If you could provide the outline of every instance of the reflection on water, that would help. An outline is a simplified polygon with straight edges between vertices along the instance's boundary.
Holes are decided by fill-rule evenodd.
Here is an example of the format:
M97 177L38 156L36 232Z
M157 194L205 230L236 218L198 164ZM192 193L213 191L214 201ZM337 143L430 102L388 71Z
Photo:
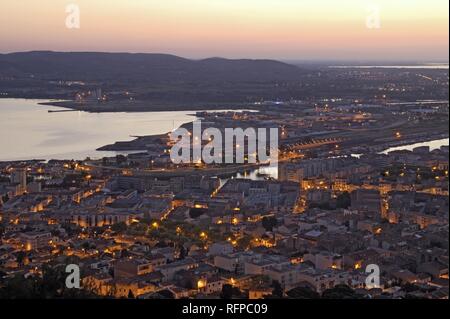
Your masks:
M330 66L330 68L337 68L337 69L341 68L345 69L349 68L362 69L379 68L388 69L449 69L449 64L443 63L429 63L431 64L415 65L350 65L334 66Z
M255 180L263 180L269 178L278 179L278 167L260 167L259 169L253 170L249 172L241 173L236 174L233 178L241 178ZM429 146L431 150L438 149L442 146L449 146L449 138L445 138L447 139L442 139L425 142L416 143L412 144L389 148L379 153L386 154L391 151L402 150L408 150L412 151L414 148L422 146ZM363 154L350 154L354 157L358 158ZM229 179L221 179L221 185L222 185Z
M393 151L403 150L407 150L412 151L413 149L417 147L428 146L430 147L430 150L438 149L442 146L448 146L449 144L449 138L444 138L446 139L442 139L425 142L421 142L402 146L394 147L389 148L381 152L382 154L386 154Z
M256 180L254 181L269 179L278 179L278 166L264 166L257 169L242 173L238 173L231 177L232 179L234 178L245 179ZM221 187L231 178L220 178L220 187Z
M268 178L272 178L277 179L278 177L278 167L272 166L264 166L255 170L249 171L251 172L240 173L236 174L236 178L243 178L255 180L263 180Z
M168 132L184 123L194 120L195 116L190 115L190 111L163 112L115 113L91 113L78 111L49 113L48 110L60 110L62 108L39 105L37 100L13 99L0 99L0 160L31 159L35 158L44 159L83 159L88 156L98 158L105 156L114 156L115 152L101 152L95 151L98 147L118 141L131 140L131 136L159 134Z
M438 149L442 146L449 146L449 138L443 138L445 139L431 140L433 141L422 142L393 147L388 148L383 151L379 152L379 154L387 154L390 152L394 151L405 150L412 151L414 148L424 146L428 146L430 147L430 151L437 149ZM351 154L352 157L359 158L365 154Z
M93 113L69 110L65 112L47 112L66 110L58 107L39 105L40 100L14 99L0 99L0 160L53 159L71 159L82 160L87 157L96 158L137 152L117 152L95 151L99 147L119 141L130 141L136 136L164 134L177 128L183 124L196 120L195 111L143 112L121 112ZM220 112L229 110L203 110L209 112ZM231 110L236 112L248 111L250 110Z

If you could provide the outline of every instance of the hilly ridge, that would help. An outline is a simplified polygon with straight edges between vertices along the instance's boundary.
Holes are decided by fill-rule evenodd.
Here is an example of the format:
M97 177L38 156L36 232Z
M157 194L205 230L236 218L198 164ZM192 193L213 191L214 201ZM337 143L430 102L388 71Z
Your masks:
M86 81L111 80L164 82L169 81L185 82L200 81L214 82L221 81L264 82L282 80L296 80L301 78L304 72L296 66L273 60L258 60L242 59L234 60L222 58L211 58L200 60L192 60L168 54L136 53L69 52L36 51L18 53L0 54L0 75L16 77L31 76L45 80L81 80Z

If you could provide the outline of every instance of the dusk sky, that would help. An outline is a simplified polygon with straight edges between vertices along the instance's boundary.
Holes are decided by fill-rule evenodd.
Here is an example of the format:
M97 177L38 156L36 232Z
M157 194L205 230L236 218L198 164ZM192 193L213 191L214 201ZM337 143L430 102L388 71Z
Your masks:
M39 50L74 51L147 52L169 53L192 58L219 56L231 58L248 58L362 60L399 60L448 61L449 0L235 0L73 0L2 0L0 14L0 53ZM80 9L80 29L70 29L66 27L66 5L76 3ZM367 17L375 15L377 6L380 10L380 28L369 28L366 24Z

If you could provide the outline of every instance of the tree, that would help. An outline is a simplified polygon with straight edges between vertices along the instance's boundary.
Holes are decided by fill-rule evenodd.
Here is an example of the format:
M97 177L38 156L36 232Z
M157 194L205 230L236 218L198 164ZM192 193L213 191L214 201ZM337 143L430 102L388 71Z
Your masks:
M222 287L222 291L220 295L220 298L223 299L232 299L233 293L233 287L229 284L224 284Z
M65 223L60 226L66 231L66 233L70 236L68 237L73 237L81 233L81 227L78 226L74 224L70 223Z
M135 299L135 297L131 289L130 289L128 293L128 299Z
M111 227L111 230L118 233L126 231L127 227L127 224L124 222L120 222L115 224L114 223Z
M290 290L286 293L288 297L295 299L320 299L320 294L314 291L308 287L297 287L295 288Z
M402 290L403 290L408 293L413 292L419 290L419 287L415 285L410 283L407 283L403 285Z
M5 203L9 201L9 197L8 194L5 194L2 198L2 202Z
M159 298L164 299L175 299L175 297L173 293L169 290L168 289L164 289L164 290L158 292Z
M142 236L146 234L149 228L147 224L141 223L134 223L136 224L131 224L127 229L127 233L131 235L138 236Z
M12 298L29 299L34 297L38 298L39 296L36 290L37 284L38 279L32 277L26 280L22 275L17 275L12 278L7 280L5 283L5 285L0 288L0 299L14 299Z
M126 249L122 249L120 252L120 256L121 258L125 258L129 256L130 254L128 250Z
M179 260L185 259L185 258L187 254L186 250L182 244L180 246L179 256Z
M222 290L220 296L221 299L232 299L234 295L234 297L242 298L242 293L240 289L229 284L225 284L222 286Z
M82 289L68 289L65 284L65 279L67 275L65 272L65 267L61 267L51 266L47 264L42 267L42 278L37 276L31 276L26 278L22 275L18 275L6 281L5 285L0 288L0 299L31 299L43 299L66 298L70 298L81 299L97 297L96 295L89 291Z
M346 191L341 194L338 195L336 201L336 207L338 208L342 208L347 209L351 204L351 198L350 194Z
M24 260L26 256L26 253L22 251L19 251L16 256L16 261L19 265L23 265Z
M235 266L234 273L237 275L239 272L239 264L236 264Z
M4 226L1 222L0 224L0 235L1 237L4 233L6 229L5 224Z
M51 232L52 236L58 237L62 234L61 233L59 229L53 229L49 232ZM0 232L1 234L1 230Z
M264 217L262 220L262 225L266 230L267 231L272 231L273 229L277 224L277 219L274 217Z
M252 238L250 236L246 236L246 235L237 240L238 247L244 250L248 248L250 245L252 241Z
M327 299L357 299L361 298L361 296L355 293L353 289L346 285L337 285L333 288L325 290L322 294L322 298Z
M104 233L105 232L105 228L103 227L93 227L92 229L92 233L94 233L96 235L100 235Z
M283 289L281 285L278 281L273 281L272 284L273 292L272 290L272 295L273 297L282 298L283 296Z
M404 297L404 299L428 299L425 297L420 297L410 293L407 293Z
M203 208L191 208L189 212L189 216L194 219L199 217L207 212L207 210Z

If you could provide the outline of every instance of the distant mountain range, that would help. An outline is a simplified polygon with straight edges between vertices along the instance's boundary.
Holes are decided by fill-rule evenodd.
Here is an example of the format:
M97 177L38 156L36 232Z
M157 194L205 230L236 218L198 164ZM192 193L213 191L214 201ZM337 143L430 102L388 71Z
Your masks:
M387 80L399 87L409 86L417 78L410 72L403 72L398 69L377 69L383 76L365 76L366 71L351 70L308 65L298 66L274 60L231 59L217 58L194 60L165 54L33 51L0 55L0 97L73 100L79 93L85 93L100 87L107 97L108 103L95 106L95 111L101 107L102 111L151 110L164 110L168 107L198 109L206 106L219 108L242 107L264 101L312 100L326 98L372 98L380 93L379 88L385 86ZM420 99L448 99L448 69L443 70L423 69L420 74L439 80L439 86L433 81L422 82L419 90L393 91L389 92L390 99L410 101Z
M0 54L0 76L27 77L31 76L37 79L50 80L68 80L99 81L112 79L116 81L171 82L211 82L231 81L246 82L261 82L285 80L290 81L299 79L304 75L304 71L297 66L273 60L257 60L243 59L235 60L220 58L212 58L200 60L192 60L168 54L147 54L84 52L67 52L34 51L6 54Z

